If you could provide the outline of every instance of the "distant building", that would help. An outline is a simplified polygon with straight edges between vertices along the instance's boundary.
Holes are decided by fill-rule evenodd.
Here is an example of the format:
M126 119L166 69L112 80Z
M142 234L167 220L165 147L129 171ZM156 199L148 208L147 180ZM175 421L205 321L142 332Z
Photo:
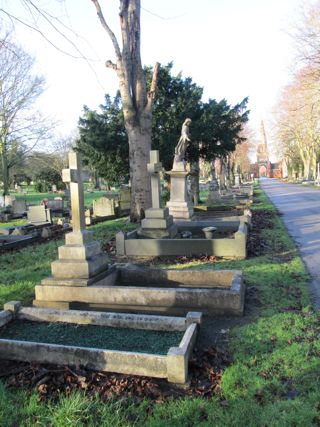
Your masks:
M258 145L256 156L256 163L251 165L251 172L255 178L264 177L273 178L281 178L282 175L280 165L277 163L271 163L269 157L266 134L264 126L264 122L262 120L260 129L261 141Z

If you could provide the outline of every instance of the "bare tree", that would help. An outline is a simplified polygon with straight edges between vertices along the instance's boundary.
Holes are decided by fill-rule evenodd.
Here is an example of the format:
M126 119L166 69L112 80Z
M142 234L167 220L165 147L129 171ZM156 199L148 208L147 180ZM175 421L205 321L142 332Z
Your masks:
M107 33L112 42L115 54L116 62L107 61L106 66L114 70L118 75L126 131L128 136L129 144L130 177L132 190L131 211L131 220L139 220L142 211L151 206L151 198L150 179L147 168L151 146L151 132L152 110L157 83L159 64L155 64L151 86L148 91L141 61L140 50L140 0L120 0L120 24L122 39L122 50L115 36L105 19L98 0L92 0L103 28Z
M140 0L120 0L120 11L119 15L122 40L122 49L115 35L106 21L98 0L91 0L95 7L99 19L113 45L115 56L115 63L110 60L106 61L106 66L114 70L118 76L126 130L128 137L129 144L130 176L132 193L131 208L131 220L140 220L142 211L151 206L151 195L150 180L147 170L147 166L151 144L151 132L152 110L157 84L159 64L155 64L151 86L147 89L146 82L140 55ZM0 13L13 23L18 22L34 30L43 36L48 42L59 50L64 51L52 42L50 35L44 33L39 27L38 22L44 22L68 43L80 58L86 59L79 47L68 36L66 30L71 31L60 19L43 9L39 1L20 0L30 15L31 23L17 17L14 12L10 13L8 9L0 9Z
M281 142L283 154L294 162L298 151L304 170L304 178L309 179L316 176L316 168L317 160L320 155L320 114L319 95L316 84L307 67L301 70L297 73L293 82L284 88L282 95L278 103L276 115L276 128L279 144Z
M317 0L311 4L307 3L301 6L300 20L296 24L292 34L295 41L296 57L299 66L302 62L303 66L308 66L308 70L309 76L313 76L313 80L319 80L320 72L320 0Z
M3 193L8 195L9 185L9 172L19 158L36 146L37 143L44 140L48 134L49 127L40 114L35 112L33 108L34 103L44 90L44 81L43 77L35 76L32 73L34 62L33 58L18 46L11 42L8 36L0 41L0 154L3 185Z
M250 156L250 151L255 147L256 143L256 136L254 130L250 127L248 123L245 123L240 134L242 138L245 138L245 141L240 144L237 144L234 152L230 153L229 158L230 166L234 174L236 171L234 170L238 167L240 171L244 176L248 176L250 172L251 167Z

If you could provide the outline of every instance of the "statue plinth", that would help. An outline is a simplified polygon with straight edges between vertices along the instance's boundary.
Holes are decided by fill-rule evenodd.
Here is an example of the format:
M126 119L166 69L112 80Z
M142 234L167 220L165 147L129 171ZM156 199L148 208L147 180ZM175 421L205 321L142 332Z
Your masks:
M174 220L186 220L191 219L194 213L193 206L189 198L186 178L188 174L186 170L185 165L183 161L178 162L174 160L173 170L166 172L170 177L171 182L170 195L170 201L166 205L169 209L169 213L173 216Z

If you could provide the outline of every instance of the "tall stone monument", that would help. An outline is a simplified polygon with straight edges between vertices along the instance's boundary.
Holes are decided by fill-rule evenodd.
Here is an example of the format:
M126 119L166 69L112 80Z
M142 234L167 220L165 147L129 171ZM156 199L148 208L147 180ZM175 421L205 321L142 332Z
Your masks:
M221 198L219 190L219 186L216 174L216 160L211 161L211 180L209 184L209 189L207 201L207 205L214 204L222 200L221 199Z
M80 155L73 151L69 153L69 169L62 170L63 181L69 183L72 215L72 223L73 231L65 235L66 244L58 248L59 259L51 263L52 276L41 281L41 285L72 286L86 286L96 284L103 279L107 273L108 263L108 258L106 254L101 252L100 242L93 240L93 233L86 230L85 223L85 215L83 185L83 177Z
M171 177L170 200L166 205L169 209L169 212L175 220L188 220L192 218L194 212L192 204L189 197L187 185L187 177L188 173L186 170L185 160L184 160L187 147L190 140L189 126L191 122L191 119L186 119L182 127L181 136L175 149L175 154L172 171L166 172Z
M258 145L257 154L257 160L258 176L261 177L270 177L270 171L271 163L270 163L268 150L266 133L265 130L264 123L262 120L260 130L261 137L261 141Z
M169 215L169 209L167 208L162 209L160 206L160 200L161 196L160 191L160 173L162 170L162 165L159 159L159 154L158 150L150 151L150 162L147 166L148 170L151 176L151 184L152 208L145 210L145 219L142 220L141 227L138 232L139 236L147 238L174 238L177 234L177 226L173 223L173 219L171 215Z
M240 187L241 183L240 166L239 164L236 164L235 169L234 183L235 187Z

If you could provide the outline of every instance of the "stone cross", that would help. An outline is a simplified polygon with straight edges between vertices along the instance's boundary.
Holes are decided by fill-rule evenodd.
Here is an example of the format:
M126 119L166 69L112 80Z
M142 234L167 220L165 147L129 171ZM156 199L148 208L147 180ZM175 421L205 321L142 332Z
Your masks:
M148 171L151 175L151 184L152 204L152 208L160 208L160 176L159 174L162 170L162 164L159 160L159 151L157 150L154 150L150 151L150 163L147 164L147 169Z
M71 200L72 220L73 231L81 231L85 229L85 213L84 202L83 181L88 181L88 172L82 171L82 167L81 160L79 153L74 151L70 151L68 155L69 165L69 169L62 169L62 180L70 185L70 196Z

